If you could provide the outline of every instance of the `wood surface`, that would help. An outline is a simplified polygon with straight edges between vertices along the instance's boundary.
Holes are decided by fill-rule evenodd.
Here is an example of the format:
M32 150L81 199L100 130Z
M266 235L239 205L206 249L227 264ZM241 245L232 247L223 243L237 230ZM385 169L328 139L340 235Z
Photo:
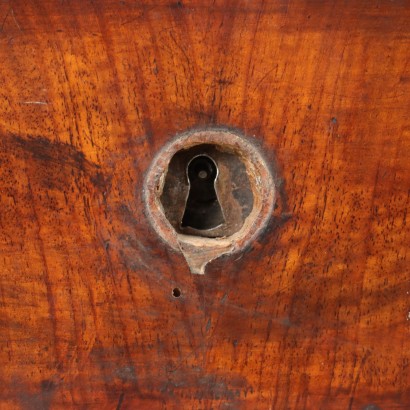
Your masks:
M409 266L410 126L410 1L260 1L227 1L3 0L0 9L0 409L410 409L410 270ZM147 220L141 195L144 175L158 150L178 132L210 126L236 127L260 145L282 181L277 207L267 230L246 252L212 262L204 276L191 275L182 255L163 244ZM181 289L181 297L173 297L173 288Z

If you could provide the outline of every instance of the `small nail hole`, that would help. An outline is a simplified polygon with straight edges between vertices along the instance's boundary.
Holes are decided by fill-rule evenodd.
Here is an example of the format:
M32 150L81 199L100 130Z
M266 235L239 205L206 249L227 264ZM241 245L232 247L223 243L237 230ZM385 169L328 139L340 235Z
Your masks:
M181 290L178 288L174 288L172 292L172 296L176 298L179 298L181 295Z

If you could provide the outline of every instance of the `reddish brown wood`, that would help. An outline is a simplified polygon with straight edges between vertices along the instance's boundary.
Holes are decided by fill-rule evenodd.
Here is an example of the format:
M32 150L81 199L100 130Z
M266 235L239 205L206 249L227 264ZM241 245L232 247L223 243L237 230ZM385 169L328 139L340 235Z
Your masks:
M0 409L366 409L405 409L410 408L410 274L409 270L410 106L410 3L406 1L177 1L84 1L19 0L0 2L0 364ZM261 145L283 180L278 206L266 232L247 252L210 263L205 276L191 275L184 259L161 242L147 221L141 195L143 176L157 151L176 133L210 124L238 128ZM173 298L172 289L181 288L181 297Z

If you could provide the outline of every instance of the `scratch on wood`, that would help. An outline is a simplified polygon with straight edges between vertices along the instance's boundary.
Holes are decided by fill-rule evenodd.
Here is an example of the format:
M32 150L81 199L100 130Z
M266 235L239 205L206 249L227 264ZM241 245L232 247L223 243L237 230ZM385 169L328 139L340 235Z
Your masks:
M0 28L0 32L4 31L3 30L3 28L7 19L8 16L11 10L11 7L7 12L5 17L4 18L2 22L2 24Z
M23 101L19 103L21 104L25 104L42 105L48 105L48 102L42 101Z
M122 392L119 398L118 403L116 409L116 410L120 410L121 409L124 397L124 392Z
M7 19L10 14L10 12L12 16L15 23L19 30L19 31L23 31L22 30L15 16L13 8L9 8L9 9L6 14L3 20L0 28L0 32L3 32L3 30L5 23Z
M349 403L349 410L351 410L353 406L353 401L354 403L356 389L358 384L361 373L364 365L368 358L370 354L370 351L367 351L364 356L363 356L358 369L355 379L354 379L352 391Z
M22 30L15 16L14 11L15 10L11 9L11 13L13 17L13 19L19 30L22 31Z

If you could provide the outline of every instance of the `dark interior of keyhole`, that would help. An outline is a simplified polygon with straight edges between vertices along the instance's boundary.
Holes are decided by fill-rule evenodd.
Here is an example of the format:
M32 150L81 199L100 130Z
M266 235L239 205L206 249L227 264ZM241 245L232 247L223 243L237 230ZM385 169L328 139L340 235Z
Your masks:
M187 173L190 187L185 209L181 224L182 227L189 227L200 230L208 230L219 226L225 222L221 207L216 194L215 184L218 174L218 170L214 161L209 156L201 155L192 159L187 166Z

